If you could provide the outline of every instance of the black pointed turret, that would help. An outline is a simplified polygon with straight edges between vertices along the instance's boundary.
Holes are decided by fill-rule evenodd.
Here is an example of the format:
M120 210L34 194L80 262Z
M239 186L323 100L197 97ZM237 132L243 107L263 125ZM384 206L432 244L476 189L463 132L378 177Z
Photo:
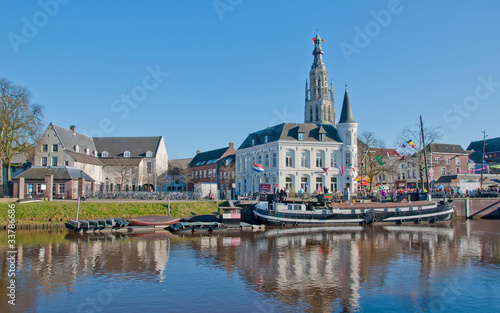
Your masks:
M349 98L347 89L347 85L345 91L345 92L342 109L340 118L339 123L355 123Z

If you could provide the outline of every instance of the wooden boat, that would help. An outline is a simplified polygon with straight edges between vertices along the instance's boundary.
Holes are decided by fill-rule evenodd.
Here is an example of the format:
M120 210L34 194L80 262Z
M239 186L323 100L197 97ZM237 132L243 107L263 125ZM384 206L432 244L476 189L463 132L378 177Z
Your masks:
M174 224L179 222L181 219L179 218L167 216L157 215L149 215L145 216L142 216L130 219L129 222L129 226L165 226Z
M165 228L173 233L192 232L205 232L222 231L227 229L227 226L221 223L217 222L180 222Z
M265 224L282 226L319 225L332 225L353 224L358 225L388 223L398 224L411 223L449 221L452 217L455 208L452 201L441 201L437 202L422 200L403 202L340 204L336 204L326 203L322 201L310 202L304 202L298 199L290 199L283 201L276 201L273 196L267 201L261 201L256 204L253 211L256 219ZM422 198L419 194L416 199Z

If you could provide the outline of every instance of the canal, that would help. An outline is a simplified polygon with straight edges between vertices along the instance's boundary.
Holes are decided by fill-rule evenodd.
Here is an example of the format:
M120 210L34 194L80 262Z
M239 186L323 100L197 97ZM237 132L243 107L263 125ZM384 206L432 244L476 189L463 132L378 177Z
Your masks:
M449 224L434 224L394 226L268 229L260 232L223 232L208 236L191 235L178 237L167 233L129 234L76 234L63 230L16 231L16 253L9 252L5 231L0 244L2 274L0 284L2 299L0 312L263 312L500 312L500 220L456 220ZM15 306L8 304L10 256L15 254Z

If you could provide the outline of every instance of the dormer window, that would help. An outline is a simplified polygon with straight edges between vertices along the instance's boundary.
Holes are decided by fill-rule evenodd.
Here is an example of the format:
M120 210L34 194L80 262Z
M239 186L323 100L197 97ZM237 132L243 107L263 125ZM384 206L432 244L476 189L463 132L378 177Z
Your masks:
M126 158L130 157L130 153L128 150L123 153L124 157L128 157Z
M264 142L267 143L268 143L269 139L269 137L270 136L266 135L264 137Z
M322 133L319 137L320 141L324 142L326 139L326 134Z
M299 132L298 135L298 140L300 141L304 141L305 135L305 133L301 132Z
M149 151L149 149L146 153L146 157L151 158L152 156L152 151Z
M107 151L103 151L101 154L102 157L108 157L108 152Z
M88 155L90 154L90 152L88 148L85 148L84 151L85 154Z
M74 147L75 152L79 153L79 147L80 146L76 145Z
M251 141L251 145L254 146L255 146L256 142L256 140L254 137Z
M93 156L97 157L97 152L95 149L93 152Z

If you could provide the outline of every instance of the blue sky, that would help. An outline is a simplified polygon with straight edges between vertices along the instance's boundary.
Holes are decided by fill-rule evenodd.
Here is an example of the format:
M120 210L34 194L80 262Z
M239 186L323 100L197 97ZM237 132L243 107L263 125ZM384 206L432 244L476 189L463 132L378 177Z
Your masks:
M0 75L30 89L36 101L45 106L45 121L65 127L75 124L78 131L90 135L121 136L164 136L170 158L192 157L196 151L220 148L233 141L237 148L249 133L281 122L304 122L304 85L312 63L312 39L317 27L324 40L324 60L333 83L337 120L340 115L344 86L347 82L354 115L360 131L372 131L390 148L403 127L414 125L422 113L426 125L442 127L446 143L461 144L465 149L471 140L480 140L484 129L490 138L499 137L500 89L499 24L500 2L492 0L466 1L383 0L371 1L269 1L230 0L162 1L96 1L42 0L38 1L1 1Z

